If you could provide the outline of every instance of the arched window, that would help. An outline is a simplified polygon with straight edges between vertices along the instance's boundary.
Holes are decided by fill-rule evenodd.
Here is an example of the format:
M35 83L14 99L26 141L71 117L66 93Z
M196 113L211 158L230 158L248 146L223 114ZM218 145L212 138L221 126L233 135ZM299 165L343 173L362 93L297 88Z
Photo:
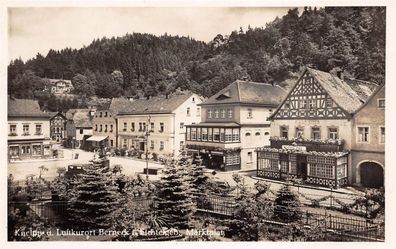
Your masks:
M246 137L251 135L250 131L249 133L248 131L245 135Z
M256 136L260 136L260 132L256 132L255 135Z
M269 132L265 132L264 135L269 135Z

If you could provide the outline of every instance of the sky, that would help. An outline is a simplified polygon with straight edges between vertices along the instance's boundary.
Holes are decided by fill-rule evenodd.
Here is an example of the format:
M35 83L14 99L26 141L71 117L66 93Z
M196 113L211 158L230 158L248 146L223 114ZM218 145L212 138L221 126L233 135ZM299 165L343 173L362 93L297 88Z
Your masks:
M23 8L8 8L8 36L9 60L21 57L25 61L40 53L45 56L51 48L57 50L68 47L79 49L85 45L89 45L95 38L123 36L127 33L148 33L156 35L162 35L166 33L170 35L189 36L195 39L207 42L211 40L218 34L227 35L241 27L245 30L248 26L255 27L265 27L266 23L273 21L277 16L281 17L286 14L289 8L258 8L238 7L234 8L226 7L116 7L112 8L108 7L103 8L97 7L57 7Z

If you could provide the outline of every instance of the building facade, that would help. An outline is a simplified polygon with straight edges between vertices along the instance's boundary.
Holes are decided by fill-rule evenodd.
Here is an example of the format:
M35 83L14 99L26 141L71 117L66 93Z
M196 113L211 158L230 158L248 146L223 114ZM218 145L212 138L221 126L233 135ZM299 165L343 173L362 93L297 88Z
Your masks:
M117 118L117 114L128 107L131 101L125 98L113 98L109 104L102 105L97 108L95 115L93 119L93 136L87 139L92 142L94 147L118 147L118 139Z
M95 114L95 110L89 109L71 109L66 112L66 119L67 117L66 126L66 133L68 140L70 140L72 148L79 148L86 149L90 150L90 143L86 144L86 140L93 135L92 120ZM89 148L85 148L87 144Z
M364 102L367 95L360 94L353 89L341 78L326 72L307 68L269 119L271 120L271 145L257 149L257 175L260 177L276 179L296 178L303 179L306 183L336 188L352 182L353 173L350 158L352 139L353 115Z
M117 115L118 143L118 148L134 149L143 152L147 150L151 153L155 153L158 155L170 155L177 156L180 150L185 144L185 126L194 123L199 123L201 120L201 111L198 105L202 102L202 98L196 94L190 93L184 93L163 97L153 97L149 99L137 99L130 103L129 107L122 111Z
M352 166L352 182L367 187L384 187L385 155L385 86L381 85L378 89L360 109L355 113L353 122L351 152Z
M49 90L51 93L56 94L67 94L71 93L74 88L71 82L71 80L57 79L47 79L49 83L48 85L50 85L46 88L47 92Z
M51 152L50 135L50 122L49 120L50 116L46 113L42 112L37 101L28 99L16 99L8 98L8 150L9 160L20 160L32 158L43 158L52 156Z
M244 81L237 80L201 104L202 110L202 123L188 125L186 129L186 144L189 152L202 158L204 165L210 168L227 171L228 170L251 170L255 169L256 161L256 155L255 148L261 146L268 145L270 136L270 124L267 119L278 105L286 93L284 89L270 84Z
M55 141L59 143L63 141L64 138L66 138L66 124L67 120L65 116L60 112L56 112L54 113L49 113L51 117L50 118L50 134L51 140Z

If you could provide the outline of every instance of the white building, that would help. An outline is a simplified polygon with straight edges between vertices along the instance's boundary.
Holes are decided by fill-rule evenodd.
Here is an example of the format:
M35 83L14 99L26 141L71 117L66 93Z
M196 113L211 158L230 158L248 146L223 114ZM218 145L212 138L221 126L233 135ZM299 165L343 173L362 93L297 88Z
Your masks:
M184 94L176 94L166 97L154 97L147 99L138 99L131 102L130 106L124 110L119 112L117 116L118 144L119 148L133 149L141 151L145 151L147 145L149 153L155 153L158 155L178 155L180 149L185 143L185 126L191 124L201 122L201 111L198 105L202 102L202 98L194 93ZM147 144L146 137L148 131Z

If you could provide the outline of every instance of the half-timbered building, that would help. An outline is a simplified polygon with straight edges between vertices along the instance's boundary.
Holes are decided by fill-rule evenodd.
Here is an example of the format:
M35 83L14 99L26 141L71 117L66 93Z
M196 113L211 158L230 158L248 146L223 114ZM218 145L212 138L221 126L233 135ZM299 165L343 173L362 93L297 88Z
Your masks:
M264 178L283 179L302 178L306 183L336 188L351 182L352 177L349 159L352 135L352 120L354 114L371 93L370 87L359 85L350 86L341 77L307 67L301 76L269 119L271 123L271 131L270 146L257 149L257 175ZM365 89L367 91L356 91L357 88Z

